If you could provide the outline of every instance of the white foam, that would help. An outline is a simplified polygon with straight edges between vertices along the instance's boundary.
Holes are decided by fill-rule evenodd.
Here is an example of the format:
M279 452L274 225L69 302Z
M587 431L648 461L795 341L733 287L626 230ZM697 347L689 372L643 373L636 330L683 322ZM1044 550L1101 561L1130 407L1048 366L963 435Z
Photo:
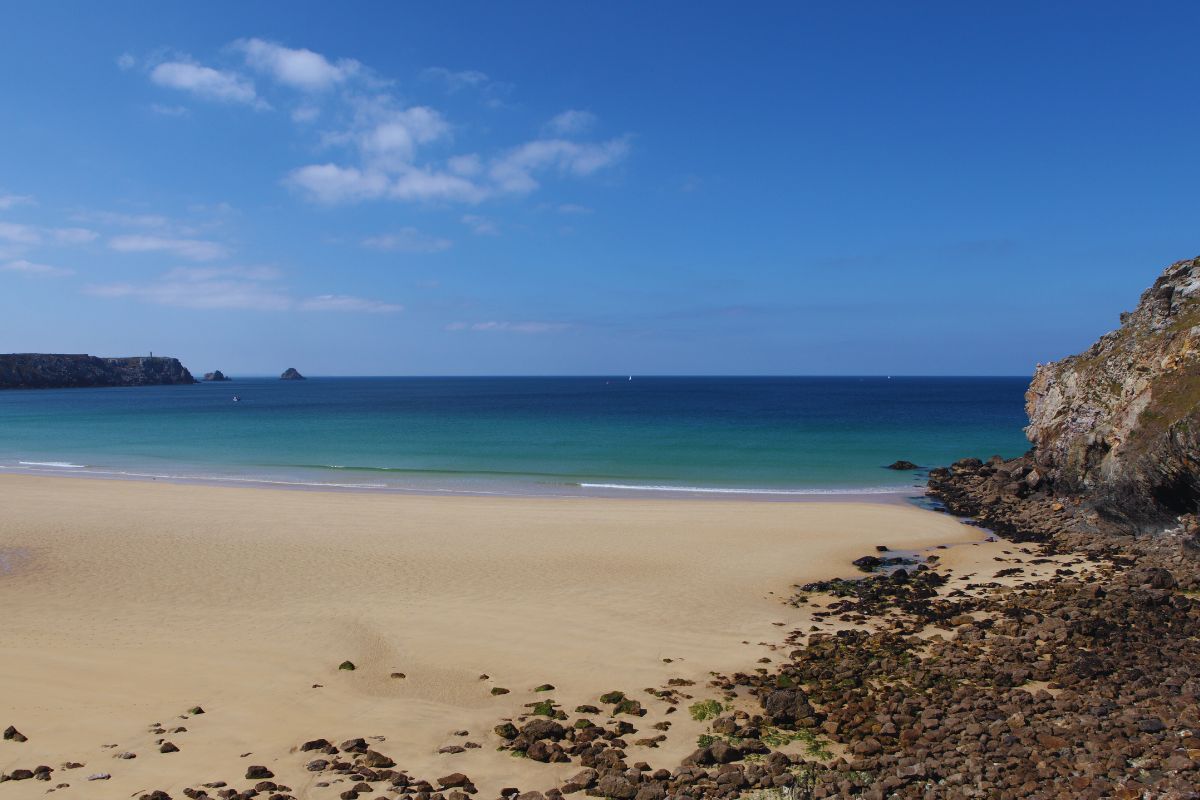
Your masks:
M877 487L785 490L781 489L770 489L657 485L614 484L609 483L579 483L580 488L606 489L657 492L693 493L800 496L829 495L908 494L914 490L910 487Z
M33 466L48 467L68 469L85 469L87 465L80 465L67 462L47 462L25 461L19 461L18 464L25 466Z

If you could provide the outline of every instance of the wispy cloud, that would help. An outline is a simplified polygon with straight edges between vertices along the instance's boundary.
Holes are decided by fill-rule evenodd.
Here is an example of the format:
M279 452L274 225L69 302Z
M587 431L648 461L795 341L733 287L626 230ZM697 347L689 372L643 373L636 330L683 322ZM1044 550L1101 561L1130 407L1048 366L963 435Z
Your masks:
M0 240L4 240L14 244L27 245L37 245L41 240L41 236L37 228L24 224L0 222Z
M35 199L31 196L27 195L7 194L0 194L0 210L6 210L23 205L31 205L35 204Z
M404 310L403 306L384 302L346 295L321 295L300 301L297 307L300 311L380 313L396 313Z
M168 105L156 103L150 105L150 110L154 113L160 116L179 118L188 116L190 112L185 106L179 105Z
M593 213L593 209L581 205L568 203L558 205L556 209L559 213L569 215L585 215Z
M500 190L511 193L528 193L538 188L537 174L548 171L553 171L563 175L587 176L621 161L628 153L630 144L628 137L621 137L604 142L598 143L582 143L561 139L546 139L532 141L511 150L496 160L491 166L489 172L491 179Z
M19 259L0 264L0 271L20 273L30 276L51 277L62 277L74 274L74 270L36 263L23 259Z
M400 305L347 295L319 295L314 297L298 298L279 282L284 273L272 266L233 266L229 267L183 267L172 269L153 281L138 283L115 283L88 286L85 291L92 296L116 299L127 298L150 304L200 310L289 311L319 311L353 313L391 313L403 310Z
M421 71L421 78L427 81L438 83L451 93L457 92L469 88L478 88L485 87L491 82L488 75L480 71L474 70L453 70L443 67L431 67Z
M562 112L554 117L546 124L545 129L550 136L570 136L586 132L594 126L597 120L596 115L591 112L584 110L569 109Z
M417 253L432 253L439 252L449 249L453 243L448 239L427 235L412 227L404 227L394 232L366 238L362 242L363 246L375 250Z
M525 334L542 334L563 331L572 327L569 323L538 321L485 321L481 322L453 322L446 326L447 331L498 332L509 332Z
M150 80L159 86L188 92L206 99L229 103L242 104L263 108L268 106L259 97L252 81L232 71L214 69L188 60L177 60L159 63L150 70Z
M324 91L344 82L361 72L362 66L358 61L351 59L342 59L332 62L322 55L307 49L288 48L280 44L256 38L237 40L232 47L244 54L247 65L284 85L307 92Z
M228 248L218 243L204 240L177 238L149 235L128 234L112 237L107 245L115 251L129 253L156 252L166 253L190 260L199 261L214 260L228 255Z
M468 226L474 235L499 235L499 227L494 221L479 215L469 214L462 216L461 221L463 224Z
M99 235L94 231L83 228L46 228L17 223L0 222L0 239L18 245L32 246L40 244L47 239L52 243L62 245L79 245L86 244L96 239Z

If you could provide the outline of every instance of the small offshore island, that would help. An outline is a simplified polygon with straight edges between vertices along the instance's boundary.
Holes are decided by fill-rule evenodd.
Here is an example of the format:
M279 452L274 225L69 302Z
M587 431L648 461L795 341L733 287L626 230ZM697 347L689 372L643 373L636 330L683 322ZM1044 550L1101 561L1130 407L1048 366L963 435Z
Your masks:
M0 673L23 690L8 699L0 763L9 796L32 799L50 781L66 796L176 797L360 798L382 793L421 800L464 800L469 796L548 800L575 794L631 800L690 798L1194 797L1200 765L1200 521L1200 449L1192 433L1200 423L1200 259L1169 266L1120 327L1082 355L1039 367L1027 396L1033 449L1020 459L965 459L930 472L929 493L947 515L895 503L799 503L581 498L379 496L2 475L8 524L0 535L0 555L8 553L0 601L18 612L0 618ZM754 532L748 548L735 531Z

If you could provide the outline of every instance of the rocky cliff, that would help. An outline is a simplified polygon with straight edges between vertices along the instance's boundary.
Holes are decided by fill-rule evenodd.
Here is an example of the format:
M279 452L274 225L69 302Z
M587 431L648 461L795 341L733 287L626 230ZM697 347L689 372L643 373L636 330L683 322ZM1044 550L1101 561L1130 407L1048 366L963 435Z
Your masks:
M1200 258L1173 263L1142 296L1134 312L1121 315L1122 327L1101 337L1087 352L1038 367L1026 397L1030 423L1025 432L1033 445L1034 468L1056 494L1080 495L1103 516L1135 524L1152 524L1195 511L1200 501L1200 262Z
M175 358L152 357L102 358L81 354L0 354L0 389L23 388L68 388L190 384L196 382L188 370Z

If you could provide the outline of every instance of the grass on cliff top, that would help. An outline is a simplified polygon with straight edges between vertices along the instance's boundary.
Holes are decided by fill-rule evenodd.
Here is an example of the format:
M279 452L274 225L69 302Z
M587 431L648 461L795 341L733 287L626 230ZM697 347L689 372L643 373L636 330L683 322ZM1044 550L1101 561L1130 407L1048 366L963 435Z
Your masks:
M1200 410L1200 373L1185 369L1178 369L1162 375L1153 385L1151 401L1139 416L1139 429L1125 446L1130 449L1137 449L1137 445L1165 432L1178 422L1197 415Z

